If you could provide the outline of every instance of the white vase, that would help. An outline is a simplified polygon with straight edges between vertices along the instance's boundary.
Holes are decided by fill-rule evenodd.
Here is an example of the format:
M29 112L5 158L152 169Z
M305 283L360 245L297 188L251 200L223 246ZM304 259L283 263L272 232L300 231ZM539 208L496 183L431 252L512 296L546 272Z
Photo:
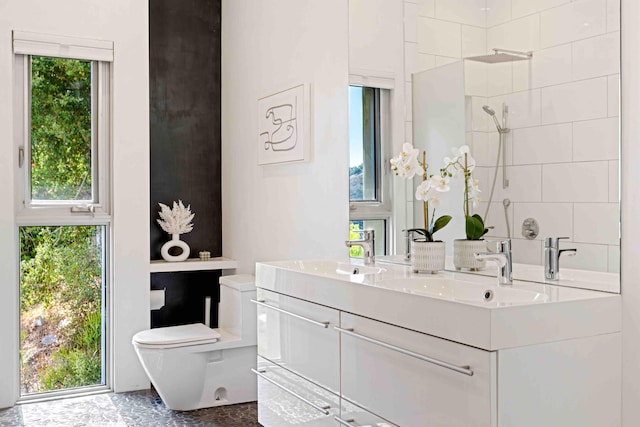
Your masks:
M486 266L486 260L477 260L474 255L474 253L487 252L487 243L483 240L476 240L456 239L454 242L454 267L458 270L467 269L471 271L476 271L482 269Z
M186 260L189 256L190 252L190 248L187 243L179 239L180 234L172 234L172 239L164 244L161 248L161 254L164 260L171 262L177 262ZM170 255L169 250L174 247L179 247L183 251L178 255Z
M441 241L436 242L418 241L412 241L410 247L412 271L417 272L423 272L435 274L439 271L444 270L445 266L445 243Z

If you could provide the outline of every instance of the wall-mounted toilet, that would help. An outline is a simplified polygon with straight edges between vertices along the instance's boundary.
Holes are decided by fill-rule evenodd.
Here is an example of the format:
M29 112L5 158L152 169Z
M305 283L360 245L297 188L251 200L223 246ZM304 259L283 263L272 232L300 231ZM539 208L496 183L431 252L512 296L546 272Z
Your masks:
M181 411L253 401L257 400L256 379L250 369L256 367L256 309L250 300L256 296L254 277L250 275L235 275L220 277L219 329L211 329L202 323L150 329L135 334L132 341L140 361L156 390L168 408Z

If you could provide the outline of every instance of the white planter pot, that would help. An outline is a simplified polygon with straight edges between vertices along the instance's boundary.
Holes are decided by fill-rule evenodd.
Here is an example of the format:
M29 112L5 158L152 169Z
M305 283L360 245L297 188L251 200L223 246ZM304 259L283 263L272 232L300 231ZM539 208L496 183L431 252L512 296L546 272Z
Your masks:
M454 267L458 270L467 269L471 271L475 271L482 269L486 266L486 260L477 260L473 254L476 253L487 252L487 242L483 240L476 240L456 239L454 242Z
M180 234L172 234L172 239L164 244L161 248L161 255L164 260L171 262L177 262L186 260L189 256L190 252L190 248L187 243L179 239ZM169 250L174 247L179 247L183 251L178 255L170 255Z
M411 255L411 264L413 272L425 272L433 274L445 269L445 243L443 242L411 241L410 249Z

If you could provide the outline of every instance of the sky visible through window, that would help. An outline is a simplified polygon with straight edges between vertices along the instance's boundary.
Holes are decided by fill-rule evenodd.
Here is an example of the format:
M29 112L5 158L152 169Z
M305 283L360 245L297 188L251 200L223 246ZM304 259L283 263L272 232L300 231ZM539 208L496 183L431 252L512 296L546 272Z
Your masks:
M363 163L363 118L363 104L362 100L363 92L362 87L354 86L350 86L349 91L349 135L350 157L350 167L357 166Z

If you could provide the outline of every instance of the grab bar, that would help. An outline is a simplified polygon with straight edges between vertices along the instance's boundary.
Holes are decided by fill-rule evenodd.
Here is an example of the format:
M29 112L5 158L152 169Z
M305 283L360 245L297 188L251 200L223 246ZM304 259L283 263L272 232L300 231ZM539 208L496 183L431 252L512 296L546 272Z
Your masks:
M260 372L252 368L251 371L258 376L278 387L284 391L290 394L309 405L318 410L326 415L331 413L327 410L331 408L330 404L322 407L312 402L286 387L280 384L274 380L268 377L262 372Z
M316 321L296 314L265 303L265 300L257 300L251 299L250 301L258 305L272 309L276 311L293 317L310 323L320 327L327 328L330 323L329 321L323 322Z
M418 359L450 370L470 376L473 376L474 373L468 365L463 366L459 366L423 355L382 341L354 332L353 328L346 329L334 326L334 329L344 334L358 338L371 343Z

